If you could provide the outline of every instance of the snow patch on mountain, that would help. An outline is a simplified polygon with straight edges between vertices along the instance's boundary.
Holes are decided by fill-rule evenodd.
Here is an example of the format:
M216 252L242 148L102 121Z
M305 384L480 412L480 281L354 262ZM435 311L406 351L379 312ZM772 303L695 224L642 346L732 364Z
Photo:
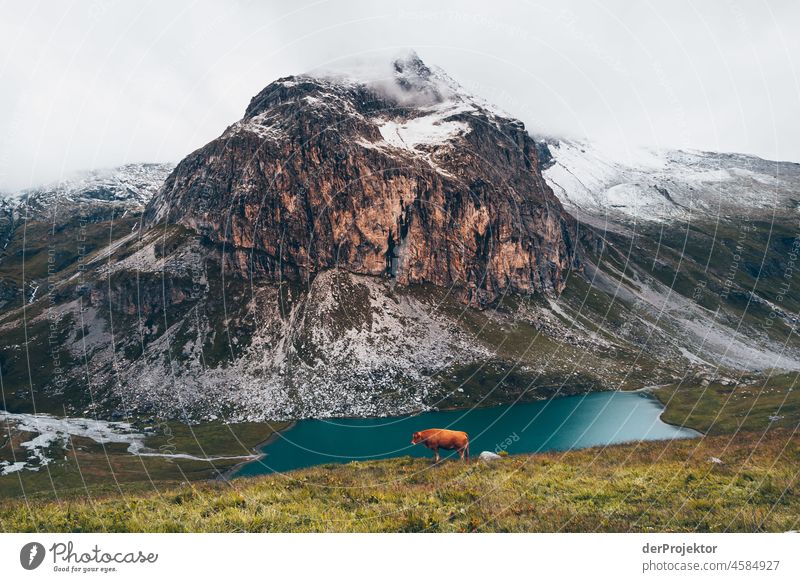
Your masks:
M45 414L15 414L0 410L0 421L6 424L8 431L12 427L17 432L31 433L37 436L20 443L20 447L28 451L28 459L0 466L0 475L24 469L29 470L37 470L53 461L51 450L54 446L67 451L72 436L86 438L100 444L122 443L129 445L129 450L143 447L144 434L135 431L130 423L114 422L83 418L59 418Z
M470 111L470 107L462 104L461 106L444 108L436 107L424 110L422 115L403 122L398 122L391 120L386 120L379 124L379 130L384 140L393 147L409 150L413 150L419 147L441 145L453 139L470 131L469 125L460 121L447 121L447 119L461 112Z
M769 161L746 155L635 147L625 148L568 140L549 140L547 144L553 160L543 173L554 192L568 208L592 214L632 220L658 221L732 215L743 207L755 211L796 210L796 193L800 187L800 164Z
M109 421L78 417L57 417L47 414L19 414L0 410L0 421L5 423L6 432L23 433L35 435L29 440L21 442L19 446L28 451L28 456L25 460L15 461L0 461L0 475L5 475L23 470L37 471L55 461L54 454L58 451L67 451L74 447L71 443L73 437L85 438L102 445L109 444L128 444L127 450L131 455L182 459L213 462L219 460L254 459L257 455L203 457L181 453L165 453L150 449L145 445L146 433L135 429L130 423Z

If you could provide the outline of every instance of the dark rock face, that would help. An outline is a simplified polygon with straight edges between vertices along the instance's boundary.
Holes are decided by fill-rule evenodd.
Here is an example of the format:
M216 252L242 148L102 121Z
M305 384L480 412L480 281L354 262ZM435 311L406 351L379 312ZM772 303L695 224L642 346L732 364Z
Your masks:
M521 122L493 114L486 107L460 92L446 76L434 73L415 57L394 63L395 77L390 85L301 76L277 80L252 99L243 119L181 162L146 209L145 219L148 226L164 222L182 224L224 245L235 269L241 276L306 282L323 270L337 267L357 274L394 277L401 284L426 282L455 289L465 301L482 305L507 292L561 292L567 270L579 266L577 221L567 214L542 178L537 148Z

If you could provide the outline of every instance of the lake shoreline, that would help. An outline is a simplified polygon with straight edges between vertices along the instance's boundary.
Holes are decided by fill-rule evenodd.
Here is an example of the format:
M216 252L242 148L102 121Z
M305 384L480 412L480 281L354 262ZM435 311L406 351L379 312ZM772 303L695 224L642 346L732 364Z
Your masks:
M219 481L228 482L236 477L236 473L243 465L259 461L268 456L260 450L270 444L283 434L296 426L298 420L292 420L287 426L282 429L274 431L267 438L253 446L251 449L256 458L241 461L218 475L214 480Z
M645 393L651 396L660 403L662 407L662 411L658 418L663 422L668 425L685 430L694 431L700 437L704 437L708 435L700 430L693 427L678 424L664 419L664 415L667 409L667 403L663 402L655 393L655 391L669 385L658 385L654 386L646 386L635 391Z
M606 391L501 405L420 412L398 416L364 417L345 417L297 420L283 430L296 429L296 433L290 441L273 444L284 431L280 431L256 447L257 459L239 463L223 474L225 480L277 472L281 473L322 464L403 457L421 457L427 452L408 447L406 434L429 426L439 426L470 432L474 455L481 450L509 449L510 454L528 454L545 450L570 450L626 443L704 437L703 433L694 429L665 422L660 418L666 407L647 389ZM274 456L269 467L255 465L267 455ZM364 439L360 430L370 430L370 439Z

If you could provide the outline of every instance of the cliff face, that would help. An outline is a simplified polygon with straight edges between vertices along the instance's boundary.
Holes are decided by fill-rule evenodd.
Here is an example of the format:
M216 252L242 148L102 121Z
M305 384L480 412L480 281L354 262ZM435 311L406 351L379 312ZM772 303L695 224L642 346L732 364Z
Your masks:
M232 268L241 276L307 283L320 272L336 267L358 275L387 276L402 284L426 282L453 289L462 299L478 305L489 302L506 292L559 293L563 288L567 269L581 265L576 247L577 224L564 210L542 178L535 145L521 122L498 115L463 91L441 72L431 70L414 56L393 63L392 77L374 83L322 76L289 77L272 83L252 99L243 119L227 129L222 136L183 159L145 210L146 224L179 223L223 245Z

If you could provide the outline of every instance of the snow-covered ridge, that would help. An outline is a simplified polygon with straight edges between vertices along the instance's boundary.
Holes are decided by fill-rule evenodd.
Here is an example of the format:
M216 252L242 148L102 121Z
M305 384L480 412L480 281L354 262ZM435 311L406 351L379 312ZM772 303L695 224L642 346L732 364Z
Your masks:
M552 164L544 171L545 178L555 193L567 207L589 213L629 219L655 221L698 218L704 216L727 216L742 208L761 210L781 209L795 211L795 199L800 188L800 165L786 162L773 162L747 155L634 147L611 147L592 143L564 140L549 140L548 146L553 158Z
M143 205L155 194L174 167L173 163L142 163L140 164L128 164L114 168L87 171L74 174L58 182L24 190L4 196L3 201L4 205L14 207L25 204L30 205L43 205L53 201L66 202L129 202Z

